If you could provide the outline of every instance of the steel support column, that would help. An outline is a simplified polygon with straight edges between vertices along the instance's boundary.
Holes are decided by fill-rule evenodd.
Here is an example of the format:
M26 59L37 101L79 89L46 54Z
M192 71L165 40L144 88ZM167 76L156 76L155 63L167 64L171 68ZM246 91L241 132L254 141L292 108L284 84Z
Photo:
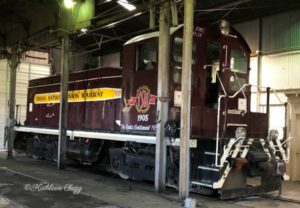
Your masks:
M193 30L194 6L194 0L184 0L184 21L183 44L183 53L182 70L181 99L181 134L180 157L179 184L179 199L183 200L189 196L189 185L190 163L190 150L189 146L190 138L190 121L191 99L191 80L192 52Z
M154 0L150 0L149 9L149 29L151 30L155 30L155 18L156 20L155 15L155 8L152 3L153 1Z
M171 6L172 22L172 26L174 27L178 26L178 13L177 4L175 0L171 0Z
M61 74L60 103L60 107L59 124L59 128L58 149L58 157L57 164L59 169L65 169L66 153L67 134L68 102L68 90L69 70L68 72L69 66L69 49L70 45L68 36L64 36L62 40L62 44L61 63Z
M260 86L261 86L262 82L262 59L263 53L262 55L263 45L263 20L261 17L259 20L259 35L258 46L257 63L257 86ZM257 103L257 112L260 112L261 110L261 105L260 107L261 101L261 93L262 93L260 88L258 87L257 90L256 105Z
M11 56L10 60L8 60L10 63L10 79L9 98L9 117L7 145L7 157L8 159L13 158L13 145L15 134L14 129L15 123L16 125L15 115L16 95L16 71L18 64L19 60L18 59L17 48L13 47L11 51Z
M159 32L159 44L158 67L158 74L157 97L158 97L157 104L157 114L159 118L159 122L156 127L156 142L155 177L155 189L157 192L165 190L166 170L166 144L164 134L164 125L168 118L168 105L169 73L168 75L169 67L170 39L170 3L166 2L160 6Z

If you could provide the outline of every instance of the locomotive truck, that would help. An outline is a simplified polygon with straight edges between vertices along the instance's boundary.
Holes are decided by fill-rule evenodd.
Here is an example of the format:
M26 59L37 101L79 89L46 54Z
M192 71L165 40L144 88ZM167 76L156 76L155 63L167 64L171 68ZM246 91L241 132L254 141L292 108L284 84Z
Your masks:
M269 88L267 88L266 112L251 112L251 86L249 80L250 49L243 37L233 27L226 36L221 32L218 24L206 22L195 21L193 32L192 57L192 73L190 145L190 191L203 194L210 194L217 191L223 199L252 195L277 190L283 178L287 179L285 168L287 160L287 150L278 136L278 132L269 128ZM123 68L102 68L70 73L68 87L68 123L67 158L85 164L99 164L107 170L117 173L124 179L135 178L150 181L154 181L155 160L156 126L159 121L156 106L158 100L157 93L158 31L134 37L123 45ZM49 77L31 80L28 87L27 117L24 125L15 127L17 133L14 142L14 149L32 156L52 160L57 160L59 108L60 104L60 75L54 75ZM167 154L166 181L168 185L177 187L179 166L181 83L183 31L183 26L170 28L170 36L169 99L168 120L165 125L165 136L168 141Z

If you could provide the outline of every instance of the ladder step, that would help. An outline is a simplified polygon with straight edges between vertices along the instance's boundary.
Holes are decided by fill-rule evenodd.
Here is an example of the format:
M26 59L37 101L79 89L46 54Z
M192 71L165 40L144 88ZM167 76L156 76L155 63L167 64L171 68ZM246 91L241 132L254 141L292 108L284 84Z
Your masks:
M213 185L212 183L214 182L211 181L191 181L192 184L203 186L207 187L211 187L212 189Z
M233 126L231 127L238 127L242 126L243 127L247 127L248 125L247 124L235 123L229 123L228 122L227 127Z
M220 169L211 167L203 166L198 166L198 169L210 171L219 172L219 170Z
M229 113L227 114L240 115L245 111L243 111L236 109L230 109L226 111ZM224 111L224 113L225 113L225 112Z
M210 155L215 156L217 154L214 152L205 151L204 154L206 155ZM220 155L218 152L218 157Z

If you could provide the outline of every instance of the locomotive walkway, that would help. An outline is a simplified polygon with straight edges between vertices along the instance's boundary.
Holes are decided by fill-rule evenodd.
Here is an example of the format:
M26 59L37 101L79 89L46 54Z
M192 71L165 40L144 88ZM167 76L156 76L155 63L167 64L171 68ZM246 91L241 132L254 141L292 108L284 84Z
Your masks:
M116 176L109 174L94 172L89 168L83 167L79 168L73 165L68 165L66 170L61 171L56 169L56 163L42 160L36 160L23 156L17 156L16 159L6 160L6 152L0 152L0 208L18 208L22 207L29 208L75 208L79 207L90 208L177 208L181 207L177 200L178 196L177 190L169 189L163 194L158 194L154 192L153 184L137 181L123 180ZM232 200L222 201L214 197L207 197L191 194L191 197L197 199L197 207L221 208L247 208L251 207L278 208L300 208L299 204L292 203L260 197L254 197ZM285 183L283 187L283 196L292 199L299 200L300 190L300 184L294 183Z

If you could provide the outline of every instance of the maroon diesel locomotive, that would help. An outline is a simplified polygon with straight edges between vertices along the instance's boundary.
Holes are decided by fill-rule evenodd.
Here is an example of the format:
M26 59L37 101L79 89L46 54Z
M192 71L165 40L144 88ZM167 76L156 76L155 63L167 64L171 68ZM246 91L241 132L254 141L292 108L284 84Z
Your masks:
M268 130L269 106L267 98L267 113L258 113L250 111L251 87L249 83L249 71L250 49L241 35L232 27L229 34L222 34L217 23L196 22L194 26L192 54L191 128L191 162L190 191L208 194L217 190L222 198L230 198L277 190L282 178L288 178L285 173L286 151L282 145L275 130ZM123 53L123 69L111 68L104 68L72 73L70 74L68 100L68 127L67 158L87 164L98 163L125 178L137 178L145 180L154 180L155 158L155 135L158 119L156 106L157 102L158 31L133 38L124 44ZM24 126L16 127L17 133L14 144L14 149L41 158L56 160L60 94L60 75L30 81L28 89L28 97L27 118ZM169 77L169 119L165 125L165 137L169 140L167 160L167 184L174 186L178 184L180 129L181 80L183 32L183 26L170 29L171 41Z

